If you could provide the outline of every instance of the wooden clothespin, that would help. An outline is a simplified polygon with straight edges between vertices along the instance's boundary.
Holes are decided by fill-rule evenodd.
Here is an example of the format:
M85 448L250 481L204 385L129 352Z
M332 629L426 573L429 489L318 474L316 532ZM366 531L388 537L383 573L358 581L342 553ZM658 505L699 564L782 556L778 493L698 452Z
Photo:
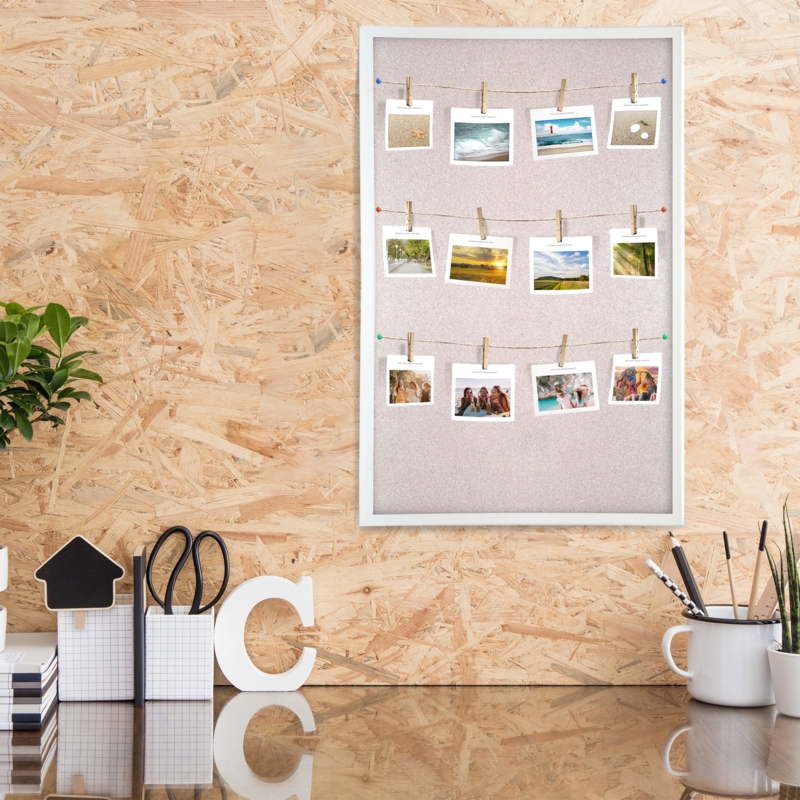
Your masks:
M482 82L481 95L481 113L486 115L488 107L488 82Z
M564 333L562 340L559 362L559 367L563 368L565 366L566 352L567 347L568 335Z
M558 243L562 243L562 214L561 210L557 210L555 215L556 227L556 239Z
M406 232L413 232L412 215L412 201L406 201Z
M409 107L413 105L413 77L406 77L406 106Z
M413 363L415 355L415 335L412 331L407 334L408 350L408 361Z
M637 217L638 213L636 205L630 205L630 235L637 235Z
M632 358L636 360L639 358L639 328L632 328Z
M484 220L481 207L477 207L477 214L479 227L479 231L481 240L486 240Z
M488 370L489 366L489 359L488 355L489 351L489 338L484 336L483 340L482 363L482 370Z
M631 75L631 103L635 104L638 103L638 73L634 72Z
M559 98L557 109L560 112L562 112L564 107L567 81L564 77L561 82Z
M86 610L75 610L74 613L74 629L79 630L85 629L86 625Z

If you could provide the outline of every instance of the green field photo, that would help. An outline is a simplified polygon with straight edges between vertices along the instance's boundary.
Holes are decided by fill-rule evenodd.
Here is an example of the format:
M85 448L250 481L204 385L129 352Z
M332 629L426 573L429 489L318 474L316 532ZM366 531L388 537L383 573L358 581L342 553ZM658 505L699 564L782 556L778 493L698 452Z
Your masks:
M589 250L533 250L533 293L555 291L587 291L591 289L591 259Z

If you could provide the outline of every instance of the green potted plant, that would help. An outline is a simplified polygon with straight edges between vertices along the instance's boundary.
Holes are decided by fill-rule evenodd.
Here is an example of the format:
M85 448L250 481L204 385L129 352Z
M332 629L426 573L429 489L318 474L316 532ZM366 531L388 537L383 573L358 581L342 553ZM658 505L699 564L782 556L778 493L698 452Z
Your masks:
M43 421L56 427L65 423L63 414L69 410L72 404L91 399L89 393L75 388L76 381L89 380L102 383L102 378L96 373L81 367L81 357L97 351L88 350L65 353L65 347L77 329L88 324L87 318L79 316L72 317L64 306L50 302L40 314L41 306L26 308L16 302L0 303L5 312L0 321L0 450L4 450L10 442L11 433L16 429L26 441L31 441L34 433L33 423ZM55 350L45 345L44 333L49 334Z
M767 552L773 579L778 597L782 631L782 642L773 644L768 651L769 662L778 713L793 717L800 717L800 578L789 516L787 499L783 508L783 522L786 552L786 564L781 554L777 564L771 553Z

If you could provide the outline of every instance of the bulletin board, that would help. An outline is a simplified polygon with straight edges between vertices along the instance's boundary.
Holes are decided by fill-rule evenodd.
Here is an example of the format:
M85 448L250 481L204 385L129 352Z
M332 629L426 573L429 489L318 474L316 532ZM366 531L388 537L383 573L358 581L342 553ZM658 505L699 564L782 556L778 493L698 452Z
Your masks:
M360 28L360 100L362 300L360 438L360 525L681 525L683 521L683 28ZM624 358L659 359L651 374L637 363L626 373ZM402 371L412 332L415 370Z

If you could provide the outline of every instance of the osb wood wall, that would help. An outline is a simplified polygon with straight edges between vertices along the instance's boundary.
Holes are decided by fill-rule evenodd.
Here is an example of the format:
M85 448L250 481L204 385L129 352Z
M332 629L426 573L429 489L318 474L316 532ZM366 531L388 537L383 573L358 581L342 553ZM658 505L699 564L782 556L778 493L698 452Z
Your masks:
M754 560L757 517L767 516L778 531L782 498L791 491L800 509L800 413L798 409L800 286L797 277L800 152L800 12L794 0L459 1L332 0L205 2L194 0L5 0L0 11L0 262L3 299L35 304L58 301L91 320L73 343L98 351L89 364L108 379L61 430L38 429L31 445L18 438L0 460L3 540L11 547L11 588L2 596L13 631L54 629L33 573L38 564L75 533L83 533L130 569L132 549L175 523L222 532L232 552L232 585L259 574L313 577L317 627L305 631L285 608L265 604L250 618L249 646L259 665L278 670L294 661L300 642L319 648L313 683L669 683L658 647L662 629L677 620L678 607L642 565L647 554L668 564L664 530L608 528L359 529L356 522L359 301L356 41L359 25L686 25L687 359L686 434L687 527L681 532L708 600L728 599L719 532L732 532L740 595L745 595ZM638 451L608 453L635 465L648 454L646 441ZM220 580L211 553L206 578Z

